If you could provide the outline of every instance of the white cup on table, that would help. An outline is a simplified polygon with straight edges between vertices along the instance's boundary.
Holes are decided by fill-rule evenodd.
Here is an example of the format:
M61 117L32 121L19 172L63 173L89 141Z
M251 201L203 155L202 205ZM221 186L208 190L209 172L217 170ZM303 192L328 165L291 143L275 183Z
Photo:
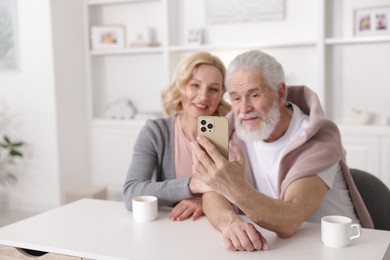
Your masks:
M133 217L136 222L148 222L152 221L156 219L158 215L158 201L157 197L153 196L139 196L132 199L132 205Z
M359 224L352 224L352 219L347 217L343 216L332 215L334 216L326 216L322 217L321 222L321 238L323 242L326 246L333 247L344 247L350 244L353 239L360 237L361 229Z

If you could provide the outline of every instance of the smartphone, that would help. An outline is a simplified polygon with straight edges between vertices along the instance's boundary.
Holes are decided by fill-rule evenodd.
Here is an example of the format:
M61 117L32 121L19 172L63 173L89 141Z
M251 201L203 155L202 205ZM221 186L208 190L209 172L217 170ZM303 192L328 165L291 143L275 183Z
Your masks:
M198 127L198 135L202 135L206 137L210 140L212 144L214 144L218 151L219 151L227 160L229 156L228 147L229 136L228 138L228 122L227 118L223 117L215 116L200 116L197 123Z

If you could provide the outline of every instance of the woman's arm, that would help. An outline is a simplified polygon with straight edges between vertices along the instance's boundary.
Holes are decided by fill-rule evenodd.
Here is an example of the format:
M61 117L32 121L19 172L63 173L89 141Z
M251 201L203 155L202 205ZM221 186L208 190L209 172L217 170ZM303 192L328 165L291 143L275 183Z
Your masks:
M133 156L125 181L123 188L123 198L127 209L132 210L132 198L137 196L146 195L153 195L159 198L159 206L171 206L175 203L192 197L188 187L191 178L176 179L174 169L173 135L172 128L168 126L172 121L166 121L148 120L145 125L141 130L133 149Z

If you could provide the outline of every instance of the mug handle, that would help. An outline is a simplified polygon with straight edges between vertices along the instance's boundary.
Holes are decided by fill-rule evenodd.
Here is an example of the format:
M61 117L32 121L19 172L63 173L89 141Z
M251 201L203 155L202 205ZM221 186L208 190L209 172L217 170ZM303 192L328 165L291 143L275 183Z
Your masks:
M351 227L351 229L356 229L357 233L357 234L353 236L352 235L350 239L352 240L353 239L360 237L361 233L361 229L359 224L352 224Z

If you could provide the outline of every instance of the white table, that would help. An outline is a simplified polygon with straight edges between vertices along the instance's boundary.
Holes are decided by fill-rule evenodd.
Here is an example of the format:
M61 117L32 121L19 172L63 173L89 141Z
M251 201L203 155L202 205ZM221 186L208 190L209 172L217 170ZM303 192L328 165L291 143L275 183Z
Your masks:
M232 252L225 249L221 234L213 228L205 217L195 221L172 222L167 219L169 213L166 209L160 210L158 219L154 222L144 223L137 223L133 221L131 212L127 211L121 202L108 201L89 199L84 199L0 228L0 245L24 248L73 256L105 260L116 259L135 259L139 260L148 259L194 259L198 260L202 259L259 259L263 260L272 259L324 259L328 260L347 259L356 260L363 259L378 260L383 258L390 242L390 232L386 231L363 229L361 238L353 240L351 245L345 248L327 248L320 240L320 224L304 223L294 236L288 239L280 239L273 233L259 228L267 239L270 247L269 251L245 252Z

